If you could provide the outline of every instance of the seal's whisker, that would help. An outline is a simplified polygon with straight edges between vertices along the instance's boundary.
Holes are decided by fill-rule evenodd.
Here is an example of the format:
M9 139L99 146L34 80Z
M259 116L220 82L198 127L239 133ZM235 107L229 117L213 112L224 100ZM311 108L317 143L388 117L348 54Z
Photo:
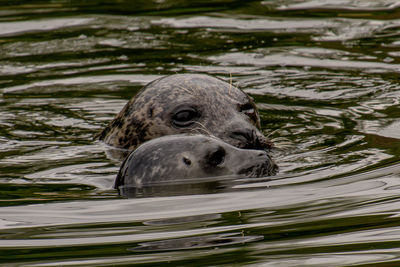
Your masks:
M208 131L204 129L200 128L193 128L195 129L190 129L190 133L199 134L204 134L208 135ZM204 127L203 125L202 127Z
M234 86L238 88L240 88L240 82L238 80Z
M203 133L199 130L201 129L195 128L197 129L189 129L191 130L191 134L192 133L202 134Z
M228 90L229 95L231 95L232 83L232 73L230 73L230 81L229 85L230 83L229 92Z
M275 130L269 133L266 137L269 138L270 136L278 131L278 129Z
M211 131L206 128L206 126L199 122L194 122L195 124L200 125L205 132L209 135L212 136L212 135Z
M280 141L277 139L272 139L274 140L270 140L274 143L275 148L282 149L289 148L293 147L293 143L288 141Z
M191 91L187 89L189 88L186 88L180 85L177 85L177 87L188 93L192 95L193 95L195 94Z

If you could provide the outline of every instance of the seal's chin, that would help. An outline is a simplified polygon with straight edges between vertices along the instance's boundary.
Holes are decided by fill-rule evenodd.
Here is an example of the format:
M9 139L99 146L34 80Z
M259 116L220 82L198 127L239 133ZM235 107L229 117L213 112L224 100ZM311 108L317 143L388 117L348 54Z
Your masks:
M249 178L256 178L260 177L276 175L278 171L278 167L273 161L271 162L265 162L241 168L238 173L240 175L244 175Z

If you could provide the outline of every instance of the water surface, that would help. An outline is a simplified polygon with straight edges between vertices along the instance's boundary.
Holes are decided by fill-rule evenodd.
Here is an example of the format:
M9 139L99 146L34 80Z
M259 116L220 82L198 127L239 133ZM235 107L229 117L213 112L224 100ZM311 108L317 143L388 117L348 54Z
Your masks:
M0 264L7 266L78 266L154 265L173 266L340 266L350 265L395 266L400 265L400 210L399 206L400 182L400 6L398 1L311 0L307 1L134 1L93 1L25 1L0 3ZM206 73L233 83L254 97L260 111L263 133L275 141L274 157L280 168L280 174L272 179L221 181L223 186L213 187L209 185L167 196L162 190L131 199L121 198L111 186L121 163L109 156L109 148L93 138L141 87L154 79L173 73Z

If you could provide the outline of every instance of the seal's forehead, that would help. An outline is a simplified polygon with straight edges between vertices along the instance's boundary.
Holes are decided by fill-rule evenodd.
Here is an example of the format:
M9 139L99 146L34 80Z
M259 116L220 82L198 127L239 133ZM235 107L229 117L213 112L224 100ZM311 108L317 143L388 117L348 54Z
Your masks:
M233 85L213 77L207 75L189 74L184 74L182 75L174 75L163 78L151 83L145 87L141 95L141 97L147 98L148 100L157 98L157 102L171 101L171 99L175 101L187 99L199 99L197 100L205 99L211 102L229 103L240 104L247 103L249 100L248 96L242 91Z

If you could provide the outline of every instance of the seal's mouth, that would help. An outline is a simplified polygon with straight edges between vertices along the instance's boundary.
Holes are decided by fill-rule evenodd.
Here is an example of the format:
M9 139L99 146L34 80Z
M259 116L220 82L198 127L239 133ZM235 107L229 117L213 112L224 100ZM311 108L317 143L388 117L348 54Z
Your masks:
M278 171L278 166L272 161L270 162L265 162L254 165L241 168L238 173L240 175L244 175L247 177L252 178L256 178L266 176L271 176L275 175Z

